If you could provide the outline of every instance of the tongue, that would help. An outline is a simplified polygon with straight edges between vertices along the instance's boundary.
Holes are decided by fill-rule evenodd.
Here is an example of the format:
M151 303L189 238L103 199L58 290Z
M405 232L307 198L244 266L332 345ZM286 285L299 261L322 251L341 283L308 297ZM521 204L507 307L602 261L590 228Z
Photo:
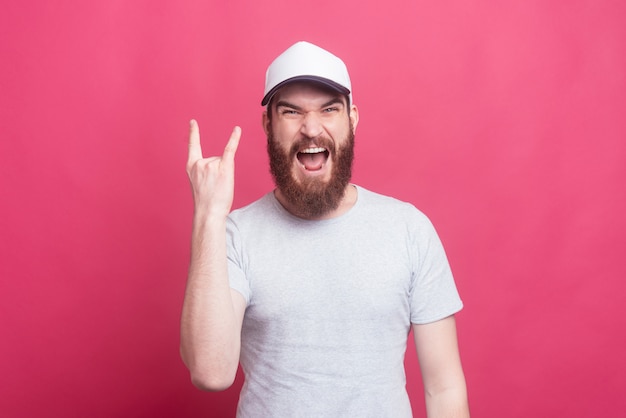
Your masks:
M322 166L325 161L325 153L317 153L307 154L300 153L298 156L299 161L303 164L307 171L308 170L313 171L321 169Z

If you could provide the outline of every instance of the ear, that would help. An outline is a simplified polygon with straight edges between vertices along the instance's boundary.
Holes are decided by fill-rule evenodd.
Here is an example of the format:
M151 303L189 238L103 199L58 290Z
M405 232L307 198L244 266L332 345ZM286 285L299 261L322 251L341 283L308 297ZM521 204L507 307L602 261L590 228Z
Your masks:
M349 116L353 130L355 133L358 124L359 118L359 114L358 109L355 105L351 105L350 110Z
M262 124L264 131L266 135L270 135L269 134L271 130L271 124L270 119L268 115L268 111L267 107L263 112L262 117Z

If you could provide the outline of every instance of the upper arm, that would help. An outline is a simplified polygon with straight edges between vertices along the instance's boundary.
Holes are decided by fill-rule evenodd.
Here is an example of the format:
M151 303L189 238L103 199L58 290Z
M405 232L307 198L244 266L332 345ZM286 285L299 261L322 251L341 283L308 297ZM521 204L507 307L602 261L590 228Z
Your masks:
M455 317L450 316L436 322L425 324L413 324L414 338L425 390L427 395L431 395L448 391L459 391L465 394L465 383L458 346Z

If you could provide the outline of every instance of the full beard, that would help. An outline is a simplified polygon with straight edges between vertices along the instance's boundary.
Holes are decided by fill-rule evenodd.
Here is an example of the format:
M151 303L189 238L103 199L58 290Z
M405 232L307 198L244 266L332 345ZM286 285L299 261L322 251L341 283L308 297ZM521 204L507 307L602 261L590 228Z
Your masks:
M334 142L322 138L316 144L329 150L333 165L329 182L314 178L306 179L299 181L292 175L292 171L297 152L302 147L301 143L294 144L289 152L284 151L276 142L272 133L268 134L268 143L267 148L270 161L270 170L276 186L291 205L290 209L298 216L308 219L313 219L321 217L338 208L343 198L351 178L354 155L354 132L351 128L348 137L338 149ZM302 141L308 144L310 140L306 139Z

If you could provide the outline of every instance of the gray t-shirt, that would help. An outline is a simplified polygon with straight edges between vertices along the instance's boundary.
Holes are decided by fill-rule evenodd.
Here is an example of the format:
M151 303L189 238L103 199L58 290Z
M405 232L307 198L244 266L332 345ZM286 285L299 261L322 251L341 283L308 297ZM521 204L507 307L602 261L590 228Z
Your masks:
M270 193L250 205L230 213L228 225L229 280L232 288L241 293L247 302L242 333L241 363L245 377L238 407L238 417L381 417L399 418L412 416L406 385L404 358L411 323L422 324L439 320L460 311L462 305L441 242L427 217L411 205L358 187L357 203L341 217L319 221L308 221L290 215Z

